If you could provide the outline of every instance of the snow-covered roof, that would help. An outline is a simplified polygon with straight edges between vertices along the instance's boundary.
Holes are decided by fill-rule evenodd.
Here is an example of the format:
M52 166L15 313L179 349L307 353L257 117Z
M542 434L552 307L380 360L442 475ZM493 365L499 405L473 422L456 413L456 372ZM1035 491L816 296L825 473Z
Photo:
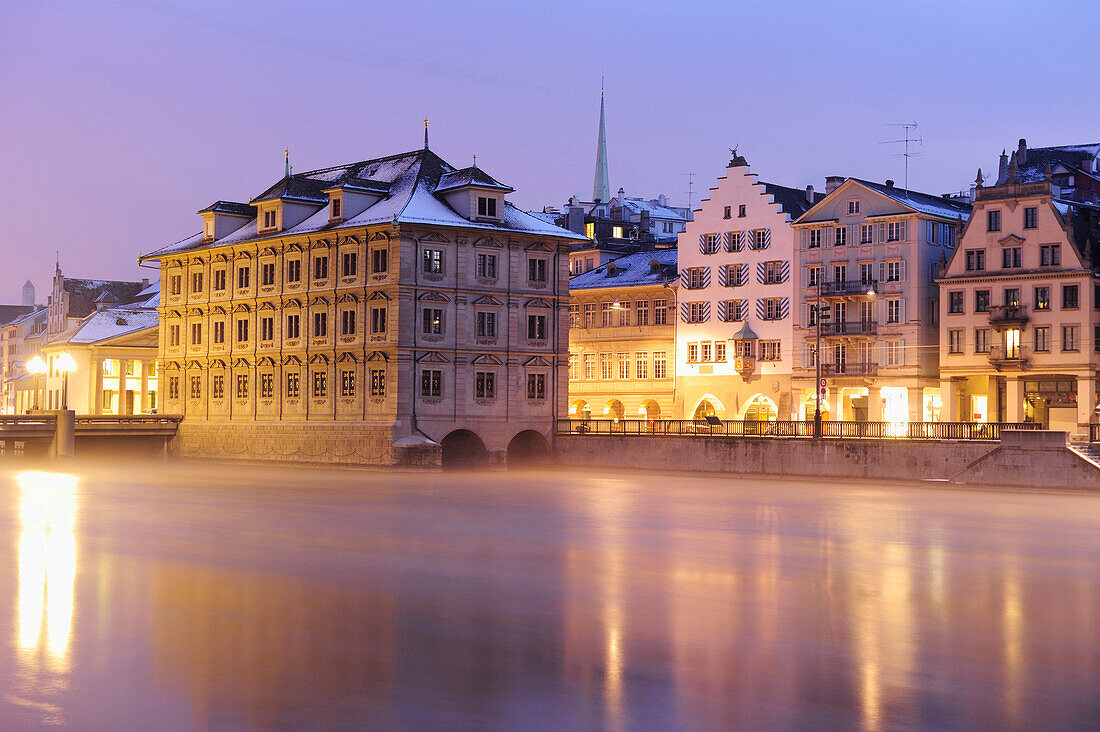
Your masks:
M92 344L142 330L158 327L158 310L150 308L110 308L90 314L79 324L64 341L73 344Z
M660 284L668 282L676 277L677 250L673 248L638 252L618 258L587 272L576 275L570 279L570 291L585 289L638 286Z
M499 182L475 166L449 172L442 175L436 188L436 193L465 186L472 186L495 189L510 192L514 190L510 187Z
M677 219L685 222L688 218L682 213L671 208L661 205L655 201L648 201L637 198L628 198L624 197L613 199L612 204L618 203L632 214L640 215L644 211L648 211L651 218L672 219Z
M969 217L972 206L933 195L882 184L856 178L850 179L876 191L920 213L955 219L961 216L965 219Z
M157 259L166 255L248 241L338 230L380 224L424 224L509 233L529 234L584 242L586 238L520 210L505 201L500 224L469 221L435 195L442 178L447 174L459 172L430 150L422 150L292 175L278 182L252 201L284 197L316 203L317 211L296 225L274 234L258 234L256 219L220 239L204 242L201 232L144 255L142 259ZM323 203L326 198L320 191L336 187L345 181L358 182L368 181L386 189L386 195L358 215L346 220L332 221Z

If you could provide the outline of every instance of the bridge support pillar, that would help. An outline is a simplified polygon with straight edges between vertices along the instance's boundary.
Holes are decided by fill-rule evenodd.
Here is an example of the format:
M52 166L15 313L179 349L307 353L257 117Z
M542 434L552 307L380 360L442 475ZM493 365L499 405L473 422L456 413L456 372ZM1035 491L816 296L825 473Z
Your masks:
M58 410L54 412L57 416L55 433L50 448L50 457L57 458L72 458L75 453L75 410Z

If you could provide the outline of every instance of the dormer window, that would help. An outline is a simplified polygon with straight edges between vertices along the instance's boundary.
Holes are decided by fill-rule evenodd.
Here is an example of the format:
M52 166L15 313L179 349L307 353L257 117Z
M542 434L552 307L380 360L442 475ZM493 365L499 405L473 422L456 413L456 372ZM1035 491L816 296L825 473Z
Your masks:
M497 217L497 202L496 198L478 196L478 216Z
M263 216L263 228L268 229L276 227L276 211L272 208L264 211Z
M340 196L335 196L331 199L330 208L330 218L335 219L341 218L342 214L342 200Z
M208 216L204 221L204 234L203 238L208 241L214 239L214 223L213 218Z

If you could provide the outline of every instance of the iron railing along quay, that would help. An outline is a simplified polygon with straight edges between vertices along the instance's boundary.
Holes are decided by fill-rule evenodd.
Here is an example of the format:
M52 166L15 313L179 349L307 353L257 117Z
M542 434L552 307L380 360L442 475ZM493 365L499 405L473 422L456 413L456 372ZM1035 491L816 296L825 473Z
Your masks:
M716 420L600 420L567 419L557 421L558 434L654 436L784 437L809 438L813 436L814 424L813 420L799 421ZM1029 430L1042 429L1042 424L1033 423L889 422L822 421L822 429L824 438L874 439L955 440L975 440L998 441L1004 429Z

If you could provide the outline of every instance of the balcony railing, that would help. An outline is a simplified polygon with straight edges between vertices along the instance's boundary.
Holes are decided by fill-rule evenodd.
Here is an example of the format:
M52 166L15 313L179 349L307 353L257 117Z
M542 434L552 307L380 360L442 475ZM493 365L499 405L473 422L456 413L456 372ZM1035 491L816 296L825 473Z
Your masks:
M992 345L988 354L989 362L996 367L1013 366L1025 369L1029 362L1031 354L1031 348L1022 346L1008 347L1002 344Z
M992 324L1024 324L1028 322L1027 306L1020 305L1016 306L1007 305L1005 306L991 306L989 312L989 322Z
M878 282L874 280L865 281L861 280L847 281L832 281L824 280L821 284L821 294L825 296L848 295L867 295L878 290Z
M599 420L566 419L557 421L558 435L688 436L806 438L813 437L814 424L812 420L799 421L711 420ZM954 440L998 441L1003 429L1022 430L1042 430L1042 423L889 422L822 421L822 433L825 438L871 439Z
M821 372L822 376L876 376L878 369L878 363L864 363L857 362L853 363L821 363Z
M821 332L823 336L848 335L874 335L877 331L877 324L873 322L857 321L849 322L834 322L822 323Z

